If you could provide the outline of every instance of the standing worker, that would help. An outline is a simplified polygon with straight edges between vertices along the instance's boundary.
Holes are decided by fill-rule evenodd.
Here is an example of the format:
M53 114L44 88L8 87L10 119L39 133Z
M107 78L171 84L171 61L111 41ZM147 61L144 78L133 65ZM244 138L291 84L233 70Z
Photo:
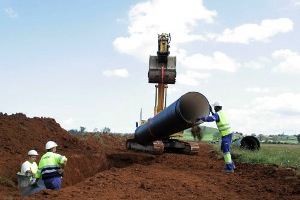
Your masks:
M38 168L36 161L38 154L36 150L30 150L28 153L28 160L23 163L21 167L21 174L30 175L31 175L31 179L30 177L31 182L29 183L33 183L35 182L35 178Z
M221 150L223 153L224 159L226 164L226 168L222 170L222 172L227 173L233 173L235 168L234 164L231 158L230 150L230 146L232 141L232 136L233 134L228 120L223 110L222 109L222 104L219 102L215 102L215 103L211 105L214 107L215 113L213 113L211 107L210 108L210 113L212 114L211 116L201 117L197 119L197 121L201 120L204 122L211 122L215 121L219 131L222 139L221 142Z
M46 144L46 148L47 152L41 157L39 164L38 170L36 176L36 178L42 178L42 180L44 180L45 187L48 189L54 190L58 190L61 188L63 172L65 167L67 163L67 159L66 157L56 153L55 154L57 145L58 146L55 142L49 140Z

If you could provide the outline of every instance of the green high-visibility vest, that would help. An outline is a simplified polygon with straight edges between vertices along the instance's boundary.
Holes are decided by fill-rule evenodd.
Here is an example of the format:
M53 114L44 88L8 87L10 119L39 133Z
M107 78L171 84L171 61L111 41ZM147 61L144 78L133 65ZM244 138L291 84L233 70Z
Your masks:
M224 110L221 110L217 112L217 113L219 117L220 121L216 123L216 124L221 135L221 136L225 136L231 133L232 133L232 131L230 125L226 116L223 111Z
M66 157L56 153L50 152L48 152L42 156L40 160L38 170L36 176L36 178L42 178L43 180L46 178L58 176L60 176L60 175L57 170L61 169L60 168L59 165L64 163L67 159Z

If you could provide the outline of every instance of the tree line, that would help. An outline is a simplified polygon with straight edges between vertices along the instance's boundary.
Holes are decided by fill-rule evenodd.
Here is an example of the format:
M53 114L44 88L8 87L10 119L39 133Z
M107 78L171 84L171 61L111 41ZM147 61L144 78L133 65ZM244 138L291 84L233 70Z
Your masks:
M86 127L80 126L79 130L75 129L72 129L68 130L69 133L74 135L79 134L87 134L91 132L86 131ZM94 128L93 133L104 133L106 134L111 133L111 129L109 127L105 127L101 129L100 130L99 132L98 128Z

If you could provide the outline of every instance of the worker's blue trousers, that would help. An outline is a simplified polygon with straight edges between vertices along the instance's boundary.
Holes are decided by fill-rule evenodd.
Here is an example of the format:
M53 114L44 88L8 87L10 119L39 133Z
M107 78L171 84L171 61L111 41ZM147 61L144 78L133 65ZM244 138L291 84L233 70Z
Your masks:
M44 180L44 184L47 189L55 190L59 190L61 187L62 182L61 177L52 177L54 178L49 178Z
M221 147L221 151L222 151L224 155L229 154L230 154L230 148L232 140L232 135L233 135L232 133L225 136L222 136ZM234 164L232 159L231 162L230 160L227 164L226 162L226 168L228 169L232 169L234 168Z

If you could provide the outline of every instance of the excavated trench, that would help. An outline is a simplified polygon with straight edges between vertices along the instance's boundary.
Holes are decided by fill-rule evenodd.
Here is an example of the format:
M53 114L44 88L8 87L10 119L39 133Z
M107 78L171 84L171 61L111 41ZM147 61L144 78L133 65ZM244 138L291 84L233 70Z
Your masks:
M154 163L156 159L155 155L123 151L125 152L116 152L104 154L105 153L89 154L67 154L68 160L68 166L65 170L65 176L63 179L63 186L66 187L74 185L83 181L90 177L91 177L98 173L115 168L125 168L132 165L150 165Z
M138 154L130 152L124 152L122 153L115 153L109 154L106 156L108 163L108 169L113 167L116 168L123 168L127 167L131 165L137 164L144 165L150 165L155 161L156 157L152 155L140 153L141 154Z

